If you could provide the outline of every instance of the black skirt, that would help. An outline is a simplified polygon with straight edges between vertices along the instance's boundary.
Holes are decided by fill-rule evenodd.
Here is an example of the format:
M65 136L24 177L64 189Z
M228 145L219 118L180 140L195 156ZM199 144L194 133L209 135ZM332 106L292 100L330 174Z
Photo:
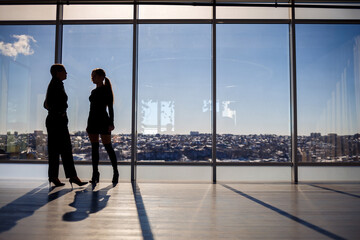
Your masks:
M107 114L96 115L92 115L90 114L88 121L87 132L90 134L106 134L110 135L112 133L109 131L109 127L113 124L110 123L110 119Z

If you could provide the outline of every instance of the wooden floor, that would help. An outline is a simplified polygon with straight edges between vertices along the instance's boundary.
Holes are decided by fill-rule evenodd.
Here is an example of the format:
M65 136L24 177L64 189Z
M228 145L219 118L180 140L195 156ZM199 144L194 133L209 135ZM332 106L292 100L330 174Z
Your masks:
M293 185L289 183L220 183L216 184L204 183L140 183L134 184L122 182L114 186L109 182L102 182L93 189L91 185L72 189L68 183L63 187L49 189L47 183L43 181L0 180L0 239L8 240L15 239L72 239L183 239L187 240L202 239L360 239L360 183L338 183L324 184L314 183Z

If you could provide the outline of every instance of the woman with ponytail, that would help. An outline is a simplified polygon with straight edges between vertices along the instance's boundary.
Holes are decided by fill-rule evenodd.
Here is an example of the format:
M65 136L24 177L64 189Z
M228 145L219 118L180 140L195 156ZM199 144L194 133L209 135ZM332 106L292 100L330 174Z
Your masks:
M110 81L106 76L104 69L97 68L92 71L91 76L92 82L97 86L91 93L89 98L90 102L90 110L88 120L87 129L86 129L90 139L92 147L92 162L93 170L91 182L94 184L98 183L100 174L98 170L99 158L99 134L103 144L109 156L113 169L113 177L112 181L115 185L118 181L119 175L117 167L117 158L111 143L111 131L114 130L114 119L113 102L114 100L113 93Z

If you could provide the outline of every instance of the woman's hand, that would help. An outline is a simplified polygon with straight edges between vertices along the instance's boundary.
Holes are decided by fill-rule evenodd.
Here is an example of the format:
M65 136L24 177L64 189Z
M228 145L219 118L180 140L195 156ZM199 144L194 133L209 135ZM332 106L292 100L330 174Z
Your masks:
M108 129L109 132L113 131L115 127L113 126L115 125L110 125Z

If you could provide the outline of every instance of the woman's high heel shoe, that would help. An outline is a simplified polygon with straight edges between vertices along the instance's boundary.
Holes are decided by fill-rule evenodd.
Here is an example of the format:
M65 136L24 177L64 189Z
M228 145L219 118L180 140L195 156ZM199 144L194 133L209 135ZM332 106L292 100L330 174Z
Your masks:
M93 184L99 183L99 179L100 173L98 172L93 172L92 177L92 178L89 182Z
M60 181L58 178L49 178L49 181L48 179L50 187L52 182L55 186L55 187L64 186L65 184L61 182Z
M69 180L70 183L72 188L73 188L72 184L74 183L78 185L78 186L82 186L88 183L86 182L82 182L76 175L75 177L71 177Z
M117 184L119 179L119 172L117 171L115 172L114 173L112 181L113 184Z

